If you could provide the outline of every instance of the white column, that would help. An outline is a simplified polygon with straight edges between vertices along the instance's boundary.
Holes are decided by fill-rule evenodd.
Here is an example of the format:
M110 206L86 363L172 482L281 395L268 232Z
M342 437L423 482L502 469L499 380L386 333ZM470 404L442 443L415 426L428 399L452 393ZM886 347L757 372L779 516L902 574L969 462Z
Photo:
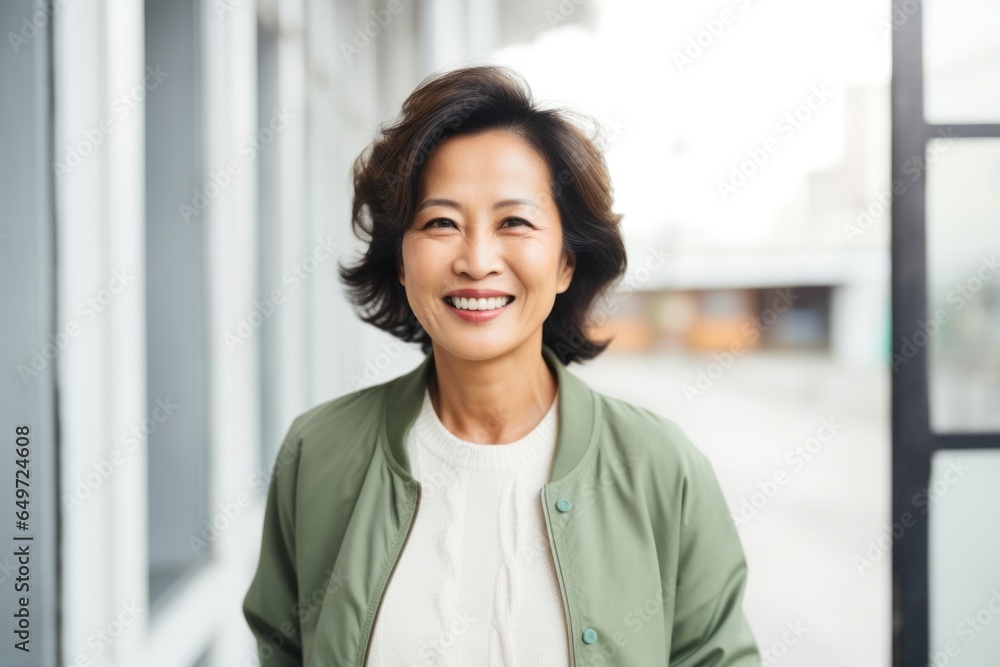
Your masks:
M130 450L123 436L146 419L144 240L144 80L143 3L136 0L62 4L54 22L55 159L68 159L68 147L75 147L80 158L76 167L56 179L59 325L77 324L81 331L59 357L62 494L90 494L64 506L63 523L63 659L72 664L81 653L95 665L109 665L142 641L149 615L146 594L146 456L142 445ZM123 611L132 622L109 647L99 638L98 631L108 632ZM102 305L100 311L84 305L92 298Z

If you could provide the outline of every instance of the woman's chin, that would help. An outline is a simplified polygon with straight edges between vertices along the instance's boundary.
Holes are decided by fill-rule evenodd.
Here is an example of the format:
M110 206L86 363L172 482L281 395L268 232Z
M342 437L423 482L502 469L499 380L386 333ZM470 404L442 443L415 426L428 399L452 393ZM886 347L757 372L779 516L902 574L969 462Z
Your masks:
M438 349L442 349L452 356L471 361L482 361L496 358L511 349L516 343L511 336L488 334L484 332L450 332L446 336L434 339Z

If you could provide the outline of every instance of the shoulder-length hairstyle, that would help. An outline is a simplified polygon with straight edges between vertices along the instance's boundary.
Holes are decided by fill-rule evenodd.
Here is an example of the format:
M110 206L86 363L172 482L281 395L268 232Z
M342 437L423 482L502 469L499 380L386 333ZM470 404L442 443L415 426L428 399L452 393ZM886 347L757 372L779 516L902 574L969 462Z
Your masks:
M563 230L563 249L577 262L569 288L556 296L553 308L543 325L543 340L565 364L592 359L604 351L611 340L591 340L585 333L595 301L623 275L628 262L620 227L621 215L612 212L613 188L602 152L572 119L591 120L588 116L561 109L545 109L535 104L528 84L515 71L496 65L482 65L435 73L424 80L403 103L400 116L393 122L380 124L377 137L353 162L352 229L367 246L361 260L350 268L338 264L340 279L346 284L348 297L365 321L408 342L418 342L426 355L432 348L432 341L412 312L403 287L398 280L403 234L412 225L420 175L429 155L448 138L500 129L520 136L544 157L551 173L550 192L558 208Z

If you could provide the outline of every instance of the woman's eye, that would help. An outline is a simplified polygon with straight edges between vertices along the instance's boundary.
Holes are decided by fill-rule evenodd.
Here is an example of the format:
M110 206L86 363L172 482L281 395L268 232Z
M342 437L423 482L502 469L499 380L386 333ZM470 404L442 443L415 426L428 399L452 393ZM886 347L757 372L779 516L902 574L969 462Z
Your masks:
M506 218L505 222L516 223L523 223L517 226L529 225L530 223L523 219L515 217Z
M442 228L447 225L454 225L454 222L445 218L437 218L439 219L434 219L425 224L424 228ZM510 224L510 226L530 226L529 222L521 218L515 217L511 217L504 220L505 224Z
M437 227L436 223L440 222L452 224L452 221L442 218L438 218L440 219L435 219L428 222L424 227L427 228Z

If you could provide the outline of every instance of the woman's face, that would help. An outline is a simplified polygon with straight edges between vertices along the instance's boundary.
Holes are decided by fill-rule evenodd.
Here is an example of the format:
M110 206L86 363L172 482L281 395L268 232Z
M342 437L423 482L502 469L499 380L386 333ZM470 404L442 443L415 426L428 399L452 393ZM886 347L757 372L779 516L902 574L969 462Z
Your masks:
M543 322L552 310L556 294L564 292L570 284L575 264L562 248L562 228L557 206L550 193L551 174L543 157L520 137L500 130L449 138L432 152L422 173L411 227L404 233L398 278L405 289L410 307L436 347L464 359L479 360L497 357L537 338L540 346ZM464 290L480 290L508 297L506 306L501 299L453 302L448 296Z

